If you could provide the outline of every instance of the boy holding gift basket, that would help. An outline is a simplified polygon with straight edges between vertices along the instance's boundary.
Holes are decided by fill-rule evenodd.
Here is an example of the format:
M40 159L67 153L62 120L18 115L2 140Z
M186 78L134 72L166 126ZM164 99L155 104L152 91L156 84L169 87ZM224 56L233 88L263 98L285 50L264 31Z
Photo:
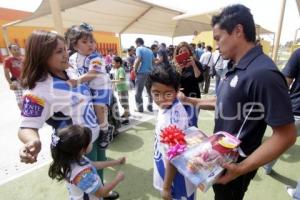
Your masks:
M181 76L172 68L165 69L162 67L157 67L149 75L146 85L148 91L150 91L154 101L159 107L156 126L155 130L154 151L154 187L160 191L164 200L179 199L195 200L196 196L195 191L196 191L196 187L182 175L180 174L167 158L167 155L165 145L160 140L160 135L162 130L172 124L175 127L184 130L188 127L188 116L182 104L178 101L177 96L180 84L179 81Z

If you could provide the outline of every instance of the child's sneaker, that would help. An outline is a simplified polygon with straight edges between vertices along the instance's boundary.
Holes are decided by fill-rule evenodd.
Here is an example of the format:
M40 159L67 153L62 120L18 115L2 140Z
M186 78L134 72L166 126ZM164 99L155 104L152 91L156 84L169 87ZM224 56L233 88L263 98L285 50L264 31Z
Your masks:
M294 196L296 189L288 185L286 186L286 190L289 195L289 196L294 197ZM294 199L294 198L293 197L293 199Z
M124 125L129 125L130 122L128 118L126 119L125 119L121 122L123 126Z
M111 191L109 194L109 196L102 198L105 200L114 200L118 199L120 195L119 194L119 193L115 191Z
M110 136L108 130L100 130L99 135L99 145L101 149L106 149L109 145L111 141Z

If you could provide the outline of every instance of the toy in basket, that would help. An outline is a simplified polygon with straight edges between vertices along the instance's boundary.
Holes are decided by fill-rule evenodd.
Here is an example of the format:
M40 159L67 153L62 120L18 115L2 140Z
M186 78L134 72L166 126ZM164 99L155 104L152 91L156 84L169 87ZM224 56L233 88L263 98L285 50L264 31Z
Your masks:
M179 172L189 179L193 184L198 186L202 191L207 191L216 180L222 173L224 169L221 167L222 163L227 162L235 162L238 157L237 147L239 146L240 142L237 138L226 132L219 132L209 137L204 137L198 142L192 145L188 144L190 134L188 134L188 128L185 137L180 137L181 139L184 138L185 142L178 143L173 145L169 145L168 157ZM169 134L169 140L172 140L172 136L175 134ZM169 156L170 150L172 156Z

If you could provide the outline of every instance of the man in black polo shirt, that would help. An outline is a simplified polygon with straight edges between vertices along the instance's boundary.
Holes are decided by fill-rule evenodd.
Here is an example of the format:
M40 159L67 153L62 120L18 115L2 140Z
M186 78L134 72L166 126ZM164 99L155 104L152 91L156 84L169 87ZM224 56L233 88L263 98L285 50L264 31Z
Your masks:
M261 48L255 46L255 41L256 37L253 17L248 8L242 5L235 5L224 8L222 12L212 18L213 35L220 49L220 52L224 59L230 59L229 70L226 74L225 79L221 81L217 94L216 99L199 99L183 97L183 101L197 105L203 109L215 109L215 123L214 132L225 131L239 137L242 142L240 148L240 156L238 160L238 164L235 163L222 165L226 169L226 173L218 179L217 183L213 186L216 200L242 200L249 184L255 175L258 168L276 158L294 144L296 139L296 133L290 100L288 93L288 88L284 78L270 58L263 53ZM271 126L273 130L273 135L262 144L262 139L267 125Z

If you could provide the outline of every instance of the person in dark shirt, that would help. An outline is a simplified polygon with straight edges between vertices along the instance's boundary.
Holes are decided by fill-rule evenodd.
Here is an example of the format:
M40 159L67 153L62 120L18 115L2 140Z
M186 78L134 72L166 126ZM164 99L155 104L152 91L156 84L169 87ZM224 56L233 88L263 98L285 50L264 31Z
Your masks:
M196 61L191 49L188 43L184 42L181 42L176 48L174 53L174 57L185 52L189 52L190 56L190 58L187 63L182 64L178 64L175 58L175 61L174 59L175 66L177 70L181 74L180 81L182 91L186 96L190 97L194 97L201 98L201 95L199 87L199 81L200 83L203 79L203 75L202 74L203 72L201 64L197 61ZM196 107L188 105L184 105L186 110L189 114L191 116L191 120L189 125L193 126L197 126L198 117L199 111Z
M170 62L169 64L168 56L166 48L166 44L165 43L161 43L157 53L157 58L155 62L156 65L161 65L167 68L170 67Z
M284 77L270 58L264 54L261 48L255 45L255 24L252 15L247 7L238 4L224 8L220 14L213 16L212 20L213 34L214 38L219 46L221 55L226 59L232 60L228 65L228 71L219 86L216 98L206 99L189 98L181 94L180 97L182 101L196 105L202 109L215 109L215 123L214 132L225 131L237 137L242 141L239 150L240 155L238 159L238 163L222 164L226 170L223 176L221 176L213 186L215 196L215 200L242 200L250 182L254 177L259 167L275 159L295 143L296 137L296 132L290 99L289 100L288 88ZM262 139L268 124L271 127L273 132L272 136L262 143Z

